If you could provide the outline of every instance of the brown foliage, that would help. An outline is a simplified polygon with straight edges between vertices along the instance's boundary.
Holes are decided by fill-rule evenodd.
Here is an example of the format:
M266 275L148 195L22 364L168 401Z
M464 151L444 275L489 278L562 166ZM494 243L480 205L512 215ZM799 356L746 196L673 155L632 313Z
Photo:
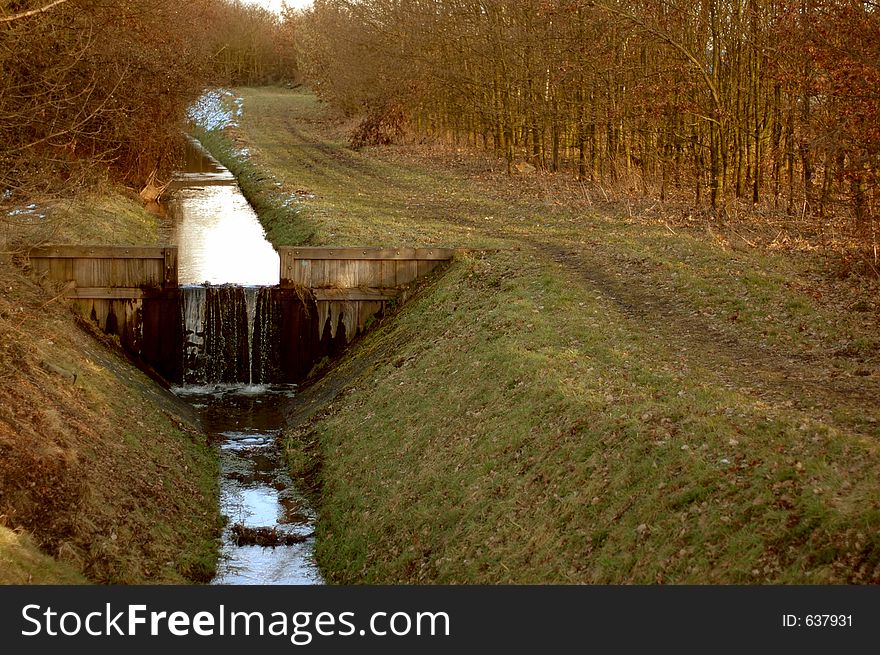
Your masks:
M71 0L42 13L9 22L0 31L0 188L20 197L75 187L108 165L125 179L141 181L152 169L168 166L186 105L200 92L209 72L207 55L202 46L200 15L206 2L179 3L168 0L147 0L135 3L118 0ZM21 11L44 3L4 3Z
M212 470L205 460L207 450L188 444L202 437L176 424L175 410L152 391L149 396L157 405L146 403L147 385L119 355L74 323L63 300L56 297L58 290L45 283L37 284L11 265L0 267L0 504L0 524L29 532L43 552L68 562L95 582L131 583L160 580L182 581L183 576L198 577L203 573L177 558L202 544L211 544L215 535L214 501L202 492L199 472ZM167 562L178 564L177 573Z
M0 49L0 205L20 203L24 198L42 194L65 195L108 169L140 190L148 176L167 173L177 157L185 109L210 83L262 83L290 78L294 69L291 26L265 10L232 2L159 0L74 0L53 4L33 0L0 3Z
M294 44L295 30L295 14L289 13L284 19L259 6L237 2L214 2L209 9L208 21L213 26L207 37L212 56L212 66L216 79L225 84L251 86L297 82L298 74Z
M371 145L388 145L393 143L405 134L408 121L404 108L398 104L391 104L372 111L356 126L349 139L350 146L355 149Z
M302 65L315 82L317 92L349 112L371 113L391 102L401 104L421 131L437 138L464 141L495 151L512 163L524 159L540 169L572 171L581 181L662 200L687 197L697 206L709 206L714 216L727 220L731 206L751 202L801 220L808 216L820 229L827 219L845 217L872 248L880 165L880 95L880 13L874 3L857 0L762 0L624 3L613 0L496 0L441 3L412 0L318 0L299 23Z

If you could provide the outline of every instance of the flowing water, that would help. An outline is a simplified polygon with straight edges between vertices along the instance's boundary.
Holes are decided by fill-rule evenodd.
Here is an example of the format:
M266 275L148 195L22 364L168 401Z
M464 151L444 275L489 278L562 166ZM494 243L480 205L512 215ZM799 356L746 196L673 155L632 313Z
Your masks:
M217 286L193 286L181 287L183 327L183 357L182 370L184 383L192 385L241 383L260 384L283 382L287 376L281 365L283 359L280 328L283 310L280 305L280 296L274 288L229 285Z
M265 237L265 233L255 213L241 192L232 174L211 156L196 141L190 140L185 170L177 174L172 182L173 196L171 206L174 219L171 227L170 242L178 246L178 279L180 285L199 284L278 285L280 277L280 257Z
M205 152L197 142L191 142L185 170L177 174L172 184L170 243L178 245L184 339L183 384L174 391L198 409L204 428L219 447L221 467L221 511L227 519L215 584L319 584L323 581L313 558L315 512L287 474L279 438L284 424L283 407L295 393L295 385L272 384L279 378L276 305L270 286L279 284L280 261L231 173ZM257 545L268 541L281 543L273 546Z
M228 520L224 531L219 564L213 584L320 584L322 579L313 559L315 512L290 478L284 465L279 439L283 422L281 406L293 393L291 386L247 385L190 385L177 389L177 394L188 400L200 413L204 428L219 445L221 470L221 511ZM261 531L283 542L288 538L299 543L271 546L239 544L236 532L243 529Z

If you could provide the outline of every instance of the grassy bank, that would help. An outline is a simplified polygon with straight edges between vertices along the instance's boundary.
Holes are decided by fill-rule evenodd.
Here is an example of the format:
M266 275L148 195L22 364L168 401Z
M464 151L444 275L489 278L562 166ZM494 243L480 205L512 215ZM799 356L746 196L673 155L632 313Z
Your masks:
M289 195L280 183L265 171L254 165L248 156L243 155L228 132L221 130L209 130L194 127L193 134L209 151L219 161L235 175L242 193L257 213L270 241L277 246L303 245L311 242L314 235L314 226L302 215L295 196Z
M507 253L486 258L460 260L432 291L405 308L394 322L359 345L358 354L377 348L383 353L314 429L323 451L323 512L318 555L337 582L748 582L867 581L876 575L876 447L862 435L844 432L810 412L764 402L748 390L719 384L710 363L683 366L675 351L643 332L607 298L579 293L578 280L551 264Z
M32 279L17 265L5 261L0 267L0 480L0 583L44 583L95 582L110 583L181 582L210 579L216 561L218 528L216 456L200 434L184 418L186 408L134 367L122 356L113 342L80 324L55 288ZM158 239L158 221L132 197L120 191L109 190L59 206L39 207L4 226L10 244L49 240L57 242L153 244Z
M249 162L266 176L302 193L301 217L315 225L312 243L332 245L445 245L505 248L484 256L460 256L445 275L359 343L341 364L307 393L322 399L323 413L291 436L292 462L317 474L322 494L317 557L333 582L653 582L784 583L880 581L880 431L877 287L870 280L834 277L819 256L805 252L778 252L735 241L711 224L675 225L610 205L558 200L546 179L499 175L491 162L412 146L352 152L343 145L340 123L307 93L246 89L241 128L229 135L250 150Z

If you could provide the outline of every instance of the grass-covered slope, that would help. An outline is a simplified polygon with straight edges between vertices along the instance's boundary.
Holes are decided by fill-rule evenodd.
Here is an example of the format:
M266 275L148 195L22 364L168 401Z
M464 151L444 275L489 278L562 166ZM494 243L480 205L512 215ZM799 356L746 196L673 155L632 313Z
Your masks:
M762 400L751 388L719 382L711 361L687 361L600 294L588 293L581 280L555 265L513 253L461 258L441 280L355 349L352 358L380 349L379 364L365 372L312 430L322 450L322 520L318 544L318 559L335 582L522 582L674 582L678 583L863 582L878 581L878 459L875 438L841 429L811 411Z
M65 564L52 557L41 552L30 536L24 532L12 530L6 527L0 527L0 584L82 584L87 582L86 578L69 564Z
M109 341L82 328L56 289L28 277L20 266L7 260L0 263L0 527L0 583L106 582L111 583L180 582L210 578L216 561L218 524L216 457L202 435L181 419L185 410L173 397L132 366ZM79 200L68 207L55 207L63 216L38 208L31 220L14 225L14 242L58 235L68 242L109 243L155 243L158 222L132 201L114 193L88 202Z
M880 581L880 366L876 284L830 277L821 259L807 252L773 252L719 235L720 226L668 224L615 207L555 195L553 178L506 177L465 154L438 156L414 146L352 152L339 141L338 126L309 95L279 90L245 90L241 127L230 134L265 176L302 195L300 218L314 224L313 243L332 245L452 245L503 250L460 256L445 274L354 347L347 358L305 395L321 400L323 415L291 433L291 460L298 471L316 473L321 493L318 558L333 582L641 582L796 583Z

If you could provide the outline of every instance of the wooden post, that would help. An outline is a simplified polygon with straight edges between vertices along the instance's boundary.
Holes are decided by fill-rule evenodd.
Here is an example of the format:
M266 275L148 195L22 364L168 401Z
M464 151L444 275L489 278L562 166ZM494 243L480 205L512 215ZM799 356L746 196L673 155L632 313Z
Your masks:
M167 290L176 288L178 285L178 258L177 247L166 247L164 250L164 269L163 288Z

